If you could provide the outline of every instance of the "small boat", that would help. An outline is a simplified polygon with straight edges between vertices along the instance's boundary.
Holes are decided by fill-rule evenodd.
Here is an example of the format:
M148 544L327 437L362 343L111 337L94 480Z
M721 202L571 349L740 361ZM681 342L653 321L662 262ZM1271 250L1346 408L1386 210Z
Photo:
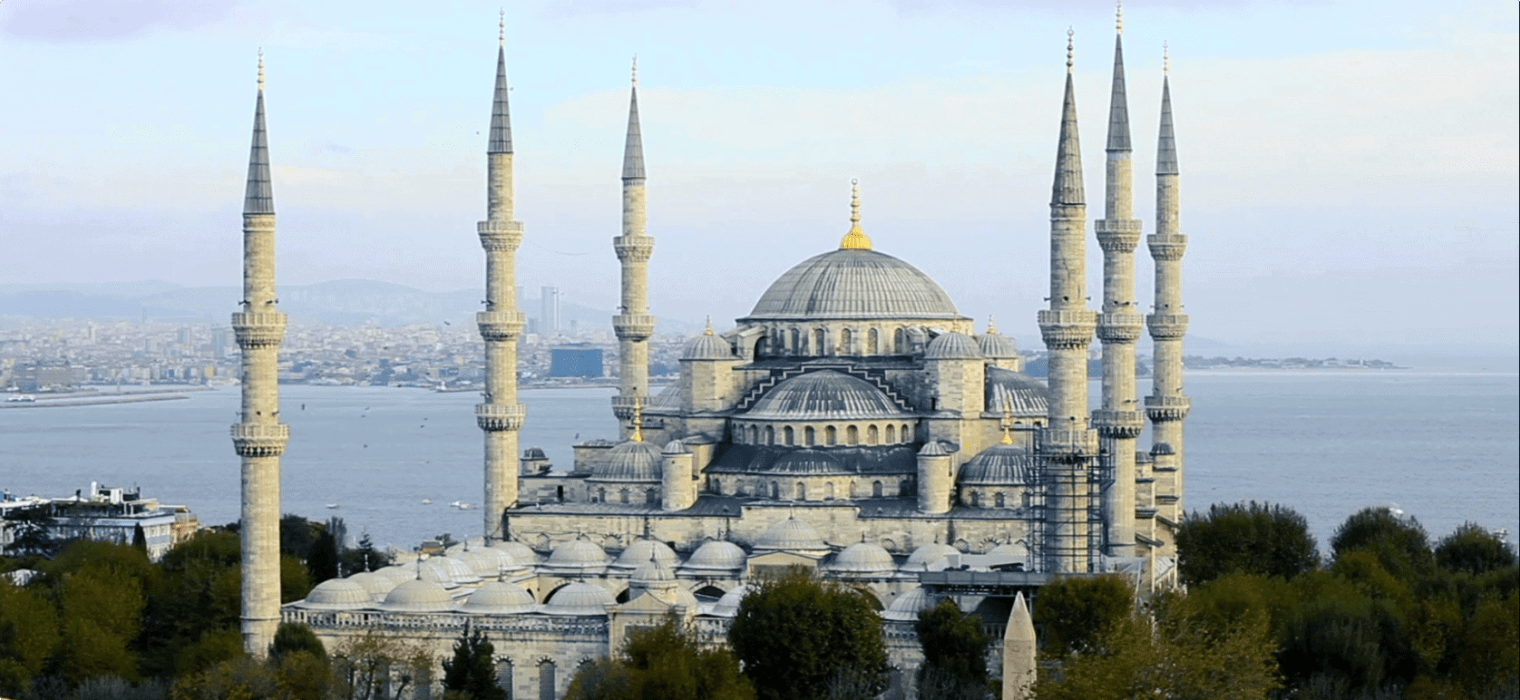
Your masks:
M450 506L458 509L465 510L471 509L474 507L473 504L461 501L455 501L451 503L450 502Z
M329 509L336 509L340 507L340 503L329 503L325 505Z
M425 505L430 505L433 503L433 499L429 498L426 498L422 500L422 504Z

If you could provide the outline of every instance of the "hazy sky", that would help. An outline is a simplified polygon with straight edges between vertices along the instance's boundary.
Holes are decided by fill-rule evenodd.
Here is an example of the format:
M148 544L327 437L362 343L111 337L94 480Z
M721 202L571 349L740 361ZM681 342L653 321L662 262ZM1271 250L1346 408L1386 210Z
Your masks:
M526 227L518 280L529 289L556 283L567 301L613 309L619 277L610 239L620 231L619 181L630 57L638 53L651 234L658 238L650 273L654 314L696 320L709 313L722 324L746 313L767 285L795 262L835 247L848 226L849 179L861 179L865 229L880 250L908 260L935 278L979 324L991 313L1027 347L1039 346L1033 320L1047 286L1048 214L1068 26L1076 29L1078 97L1090 218L1101 217L1104 136L1114 36L1113 5L1103 2L964 0L724 3L695 0L519 2L506 7L519 217ZM240 282L240 211L254 98L256 49L265 49L281 283L302 284L357 276L441 291L483 286L483 255L473 228L484 212L484 155L497 41L496 3L252 2L212 0L3 0L0 12L0 283L165 280L193 286ZM1197 339L1343 355L1377 350L1516 352L1520 59L1516 2L1281 2L1170 0L1127 5L1124 36L1135 153L1137 214L1151 233L1162 42L1169 40L1186 233L1185 296ZM1143 247L1136 263L1140 302L1149 305L1152 267ZM1090 295L1101 297L1097 246L1090 239Z

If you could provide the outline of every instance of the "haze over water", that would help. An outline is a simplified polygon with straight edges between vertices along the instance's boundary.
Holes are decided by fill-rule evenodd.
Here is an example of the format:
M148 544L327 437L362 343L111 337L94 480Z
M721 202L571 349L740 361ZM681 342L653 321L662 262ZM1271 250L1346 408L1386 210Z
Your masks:
M1307 516L1323 551L1336 525L1362 506L1395 504L1421 521L1435 540L1466 520L1520 534L1520 374L1397 372L1189 372L1186 385L1194 406L1187 424L1185 502L1190 511L1213 503L1258 500L1288 505ZM409 547L432 535L478 536L481 531L482 511L450 508L450 501L480 502L483 488L481 434L473 420L474 393L437 393L413 388L282 386L282 416L293 435L283 462L282 510L311 518L344 517L354 538L367 530L377 543ZM18 495L66 496L94 481L141 488L144 496L190 506L206 524L223 524L238 519L239 465L227 433L239 407L237 389L193 393L188 400L100 406L0 410L0 486ZM607 388L523 390L521 399L530 409L520 445L543 447L558 469L569 469L574 440L616 436Z

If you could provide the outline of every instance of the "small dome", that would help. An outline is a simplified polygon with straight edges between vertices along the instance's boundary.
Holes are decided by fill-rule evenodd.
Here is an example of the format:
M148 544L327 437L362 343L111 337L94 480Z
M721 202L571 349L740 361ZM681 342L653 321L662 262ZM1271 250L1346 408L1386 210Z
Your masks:
M820 370L806 373L783 380L758 399L742 417L752 419L816 420L853 420L906 418L911 415L892 400L883 390L862 379L833 370Z
M943 441L937 440L933 440L928 442L919 450L918 455L923 456L946 456L954 454Z
M744 568L747 556L743 549L731 542L714 540L702 544L682 566L681 569L696 573L715 573L730 572Z
M481 579L470 565L460 559L450 556L435 556L425 561L446 571L455 584L469 584L478 583Z
M1151 455L1171 455L1176 454L1175 448L1167 442L1159 442L1154 444L1150 452Z
M490 549L495 549L503 552L510 556L516 567L532 566L538 563L539 557L533 550L523 543L507 540L496 540L490 545Z
M813 526L795 518L789 518L772 525L761 535L754 546L755 550L777 551L781 550L794 551L816 551L829 549Z
M447 564L428 560L421 563L418 569L418 579L437 583L446 589L452 590L460 585L454 578Z
M978 337L977 342L982 355L990 359L1008 359L1020 357L1016 345L1012 338L1004 336L994 329L989 328L987 332Z
M1018 543L1006 543L995 546L986 553L987 556L994 556L1011 557L1027 561L1029 554L1028 549L1024 544Z
M371 573L391 579L398 583L417 578L415 563L401 563L394 565L381 568Z
M364 587L373 600L380 600L401 582L397 579L372 572L360 572L350 576L346 579Z
M924 356L925 360L976 360L983 359L983 355L976 341L966 334L952 331L938 336L927 345Z
M683 441L678 439L669 441L662 450L663 455L676 455L690 453Z
M346 579L333 578L322 582L310 590L306 598L301 602L300 607L311 609L334 610L367 607L373 602L373 596L361 583Z
M1026 448L1015 444L998 444L985 450L974 457L961 469L958 481L963 485L1029 485L1035 483L1036 476L1035 461Z
M642 441L627 441L617 445L609 451L608 460L605 464L594 468L588 481L606 481L627 482L631 481L658 482L662 479L662 456L660 448L651 443Z
M742 600L749 592L749 587L745 585L740 585L722 596L712 607L711 614L724 617L734 617Z
M945 560L951 555L956 555L960 554L959 550L949 544L933 543L920 546L910 555L904 565L904 570L913 571L928 570L929 566Z
M710 325L703 334L697 336L687 343L679 360L729 360L736 359L731 346L727 340L720 336L713 333Z
M784 454L769 465L756 473L763 474L814 475L851 474L845 466L827 453L816 450L803 449Z
M679 560L676 554L666 544L653 540L642 539L632 543L620 553L615 562L609 566L610 570L621 572L631 572L654 559L658 560L668 567L676 565Z
M544 566L545 572L559 574L600 573L605 570L608 556L601 547L585 539L580 538L563 544L556 548Z
M631 583L645 588L658 587L672 583L676 580L673 573L667 564L657 559L650 559L639 566L634 572L631 578Z
M934 599L921 585L897 597L881 615L887 620L902 621L916 621L922 611L932 608L937 603Z
M848 547L838 554L828 568L836 573L847 574L891 574L896 572L897 567L891 554L884 548L874 543L862 542Z
M533 611L537 606L533 596L520 586L500 581L492 581L484 584L467 598L462 607L465 612L487 614L519 614Z
M553 593L548 602L540 611L545 614L554 615L606 615L606 606L616 603L613 597L603 589L593 585L581 582L572 582Z
M461 554L457 559L469 566L476 575L481 578L493 578L500 575L502 571L510 567L513 563L511 556L502 550L490 548L476 548Z
M776 280L759 299L749 318L759 320L803 319L810 321L825 319L954 319L960 317L951 299L930 277L902 260L873 250L840 249L827 252L799 263Z
M1038 418L1048 415L1049 390L1044 382L1022 373L990 365L986 370L986 405L989 412L1002 414L1005 410L1014 417Z
M400 584L389 593L380 607L385 611L418 613L429 612L447 612L455 609L452 595L441 585L432 581L415 579Z

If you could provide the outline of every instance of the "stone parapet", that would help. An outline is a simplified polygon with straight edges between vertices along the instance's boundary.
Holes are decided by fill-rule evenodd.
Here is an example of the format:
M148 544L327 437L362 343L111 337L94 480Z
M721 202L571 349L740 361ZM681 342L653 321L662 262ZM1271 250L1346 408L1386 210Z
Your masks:
M277 457L283 453L289 438L289 426L283 423L271 424L259 424L239 423L231 426L231 434L236 453L244 457Z
M1096 336L1105 343L1133 343L1137 341L1144 327L1142 316L1138 314L1122 313L1104 313L1099 315Z
M1088 309L1064 310L1042 310L1038 312L1037 319L1045 345L1051 349L1068 349L1085 348L1091 343L1097 323L1097 313Z
M1180 234L1167 235L1163 234L1152 234L1147 237L1147 244L1153 258L1157 260L1172 261L1181 260L1185 253L1187 245L1187 236Z
M1100 246L1105 252L1130 253L1134 251L1138 244L1143 227L1143 222L1138 219L1099 219L1094 221L1094 229Z
M1190 410L1190 398L1185 396L1157 396L1151 395L1144 398L1147 415L1152 422L1178 421L1185 419Z
M483 247L487 251L514 251L518 249L523 236L523 225L520 221L497 220L486 220L477 223L477 231Z
M615 334L620 340L629 340L640 341L645 340L652 336L656 323L655 316L648 314L620 314L612 318Z
M253 348L273 346L282 343L286 325L286 314L276 311L232 313L231 322L238 345L242 348Z
M521 333L525 324L525 317L523 313L514 311L508 312L477 312L476 321L483 339L490 341L508 341L516 339Z
M517 404L484 403L476 405L475 412L478 426L484 431L514 431L520 429L525 419L527 411L525 405Z
M1137 437L1144 428L1144 416L1142 412L1137 410L1115 410L1101 409L1093 412L1092 423L1099 434L1106 437L1125 438Z
M1188 329L1189 317L1185 314L1151 314L1146 317L1146 323L1151 337L1156 340L1175 340L1184 338Z
M614 237L614 246L618 259L623 262L645 263L651 259L655 241L653 237L643 235L629 236Z
M614 415L621 420L631 420L635 414L638 408L647 404L646 396L642 395L619 395L611 397L611 401Z
M1073 430L1067 429L1045 428L1039 432L1038 452L1050 456L1078 456L1097 455L1099 451L1098 432L1088 429Z

